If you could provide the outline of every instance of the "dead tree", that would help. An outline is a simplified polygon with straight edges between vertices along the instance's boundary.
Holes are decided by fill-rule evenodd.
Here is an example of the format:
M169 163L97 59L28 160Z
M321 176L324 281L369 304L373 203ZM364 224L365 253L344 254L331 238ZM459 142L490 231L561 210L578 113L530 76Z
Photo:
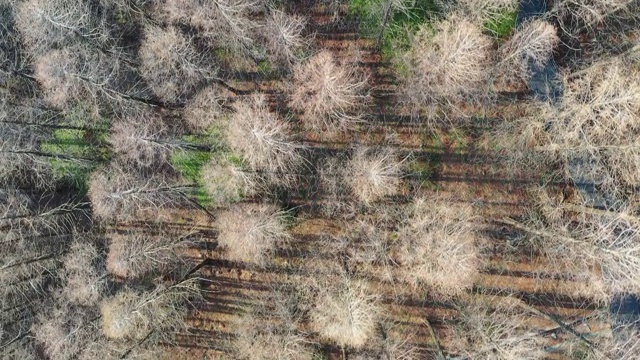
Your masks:
M384 148L378 149L365 147L356 149L345 170L348 175L346 178L356 199L369 207L375 202L389 196L396 195L400 192L402 180L405 170L405 159L400 159L398 155L392 150L388 148Z
M367 78L352 64L340 64L329 51L322 51L305 62L294 68L294 82L289 104L293 109L301 113L304 126L317 131L326 130L333 131L347 128L361 120L363 107L369 98L367 87Z
M628 208L620 205L607 209L598 209L587 204L564 204L543 192L539 198L539 204L531 216L520 221L512 219L504 219L505 223L525 233L531 245L559 269L565 269L567 276L579 286L574 293L606 303L614 296L622 294L640 294L640 246L638 245L640 237L640 222L634 211L630 213Z
M114 233L109 234L109 247L106 266L110 273L121 278L140 279L149 276L165 275L170 272L178 271L190 262L184 256L184 252L192 242L195 234L187 234L183 235L173 234L160 230L160 233L156 235L140 232L122 234Z
M302 161L299 152L303 147L292 140L291 124L269 110L266 97L258 95L254 95L247 99L236 102L233 107L235 111L227 123L227 141L231 149L243 157L251 170L258 171L263 171L267 174L275 174L270 177L273 182L286 184L288 179L287 175L295 171Z
M16 13L16 26L33 56L40 56L51 50L77 43L77 37L83 38L94 41L102 36L99 24L87 2L80 0L31 0L19 3Z
M261 1L251 0L215 0L203 2L196 0L167 0L162 7L163 15L172 23L186 23L200 30L201 34L217 45L241 50L248 53L252 53L253 37L253 32L258 26L252 15L261 7Z
M198 51L192 44L192 39L185 37L176 27L170 27L166 30L149 24L145 29L143 41L139 51L141 62L140 70L143 77L157 96L165 102L181 102L210 77L214 75L212 69L207 69L203 53Z
M278 10L272 9L266 20L263 34L268 56L273 63L282 65L287 67L293 65L305 50L308 48L309 44L303 33L306 23L306 19L299 15L290 15Z
M623 59L619 58L610 61L603 61L566 75L564 79L564 94L558 105L529 104L528 116L503 123L494 137L503 145L505 158L513 164L524 161L527 167L539 163L559 165L565 177L577 183L593 184L613 199L622 199L627 191L637 187L640 182L640 143L635 119L640 109L640 84L638 71Z
M503 76L509 81L518 80L527 83L531 75L531 67L542 69L552 57L554 50L560 41L555 28L552 24L542 20L532 20L526 22L518 27L512 37L499 48L499 57L500 61L497 65L498 76Z
M431 26L422 26L418 31L404 60L409 71L403 80L402 96L415 114L440 106L449 111L453 110L455 115L466 115L460 106L464 103L482 105L491 99L492 91L490 78L493 40L482 33L481 27L458 15L451 15L450 17Z
M278 210L275 206L265 205L246 205L234 205L230 210L220 214L217 220L217 227L219 231L218 243L225 251L227 258L231 260L247 262L261 266L265 266L278 246L280 246L291 238L286 228L285 221L286 213Z
M456 335L454 342L456 350L467 358L489 358L506 360L511 359L540 359L545 358L544 345L544 339L536 331L527 328L525 321L533 316L514 305L507 300L494 299L490 303L488 299L483 301L479 300L459 307L459 316L457 320Z
M170 206L187 205L186 193L195 188L196 184L182 184L174 178L158 173L147 175L142 172L128 169L120 164L115 163L94 172L89 180L89 188L88 193L95 218L102 221L113 221L118 220L127 221L143 215L151 211Z
M142 341L153 335L158 338L170 339L171 335L176 331L185 328L189 302L200 296L198 279L188 279L169 286L160 285L153 290L144 292L131 289L123 289L113 297L104 301L100 308L102 333L109 339L120 340L133 340Z
M451 296L459 295L473 286L476 278L479 274L481 263L481 251L480 242L476 234L472 223L473 211L470 206L454 204L450 199L443 198L437 199L425 199L416 199L410 210L406 223L400 230L396 262L399 266L401 279L415 287L425 286L441 294Z
M360 348L373 336L376 328L377 320L380 315L380 310L377 297L371 294L364 283L350 279L345 274L343 279L322 285L318 290L318 294L314 306L310 311L312 326L322 337L336 344L341 347Z

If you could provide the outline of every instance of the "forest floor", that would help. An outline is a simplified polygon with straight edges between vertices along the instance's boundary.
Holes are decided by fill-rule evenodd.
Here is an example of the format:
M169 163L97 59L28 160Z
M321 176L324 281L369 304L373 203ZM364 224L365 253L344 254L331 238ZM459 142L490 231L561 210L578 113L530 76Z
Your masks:
M314 44L317 49L329 49L342 61L358 60L360 66L370 74L373 100L366 121L353 131L329 136L311 133L302 133L302 141L307 145L327 150L348 148L354 144L391 146L414 158L420 177L407 181L405 188L406 197L444 195L473 206L489 259L474 287L465 296L477 299L511 295L548 316L532 316L523 320L546 334L550 346L568 336L551 318L555 317L568 324L592 315L595 308L591 303L568 299L575 286L567 286L566 281L544 261L532 261L530 256L514 251L509 243L517 235L499 221L508 217L517 218L523 214L530 191L540 180L508 173L498 162L490 147L484 146L483 139L469 130L434 133L403 114L393 95L397 87L388 63L383 62L373 40L361 38L356 25L343 12L333 13L317 1L299 10L310 17L309 31L315 34ZM285 284L313 282L314 269L331 266L335 258L323 240L330 236L338 236L347 232L357 220L338 220L324 217L309 204L316 199L300 197L289 201L297 206L296 222L291 231L293 239L289 247L295 250L278 254L275 265L263 270L224 260L224 254L209 249L193 250L196 259L211 259L210 264L202 269L200 275L208 279L206 299L191 316L188 331L177 336L177 347L168 347L167 359L206 359L233 358L228 352L242 313L261 302L267 294ZM386 335L414 343L431 359L438 351L438 342L444 353L456 354L453 329L445 324L455 319L457 311L451 301L396 283L386 281L375 271L367 269L370 289L381 296L385 321L390 325ZM246 82L233 84L241 88L267 93L275 109L286 109L285 85L256 71ZM162 215L176 225L211 230L211 243L215 242L212 219L195 210ZM340 350L327 344L318 348L329 359L342 357ZM579 332L581 326L602 326L594 319L573 326ZM313 339L313 329L306 329ZM430 325L435 333L435 339L430 330Z

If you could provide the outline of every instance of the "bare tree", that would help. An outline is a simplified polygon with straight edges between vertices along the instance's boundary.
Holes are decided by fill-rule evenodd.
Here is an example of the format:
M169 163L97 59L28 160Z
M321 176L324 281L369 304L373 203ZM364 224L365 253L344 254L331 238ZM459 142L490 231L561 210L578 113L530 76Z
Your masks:
M133 219L137 216L142 216L144 211L149 211L167 206L173 206L186 203L185 193L196 186L180 184L176 179L157 173L147 176L139 171L126 171L121 164L114 164L95 171L90 177L88 195L90 199L94 217L103 221L124 220L124 221Z
M162 275L180 268L183 264L187 263L183 252L191 243L192 234L178 235L166 233L161 230L159 235L153 235L141 232L123 234L115 233L109 234L110 241L106 267L110 273L119 277L133 279L139 279L151 274L158 274Z
M203 53L198 51L192 44L192 40L186 37L175 27L170 27L166 30L152 25L147 25L144 34L144 39L139 51L141 62L140 71L149 84L154 93L165 102L183 101L190 94L211 75L205 66Z
M332 280L330 284L320 287L314 307L311 311L311 318L313 327L322 337L331 341L343 348L347 347L360 348L374 335L377 319L380 313L376 296L369 293L366 285L362 282L350 279L346 277L338 281Z
M262 0L215 0L205 2L196 0L167 0L162 8L167 19L172 22L183 22L200 29L202 35L213 40L216 44L249 51L253 41L252 33L258 26L252 16L261 6Z
M101 36L101 31L88 3L81 0L30 0L19 3L16 13L16 26L20 32L26 44L35 56L43 55L47 50L60 48L77 42L77 36L90 40L94 40Z
M481 265L481 253L478 240L472 223L473 211L469 205L457 204L446 198L432 199L416 199L412 207L406 225L400 230L397 259L403 280L415 287L425 285L441 294L448 295L458 295L473 286Z
M375 202L392 195L397 195L400 191L402 177L405 171L405 159L400 159L397 153L389 148L382 148L378 149L362 147L357 149L348 163L346 171L350 174L346 178L356 198L360 201L369 206Z
M277 114L270 111L265 96L255 95L245 100L234 103L235 112L231 117L228 124L227 140L231 149L242 155L250 169L266 171L270 178L279 182L286 182L288 175L302 162L298 150L303 146L293 143L291 126L288 122L279 118Z
M264 188L264 183L255 172L249 171L242 166L235 163L227 159L220 159L215 157L202 168L202 181L204 187L214 204L218 206L222 206L242 200L245 197L254 195Z
M96 109L101 105L108 105L112 108L120 110L126 106L132 106L143 102L130 103L134 98L130 92L131 88L121 89L121 85L126 87L129 82L121 78L120 65L117 59L107 57L100 53L91 51L81 46L75 46L52 51L36 57L34 67L34 75L43 88L46 100L53 106L63 109L68 107L74 103L85 101Z
M199 285L197 279L188 279L170 286L159 286L154 290L146 292L141 292L130 289L124 289L113 297L103 302L100 308L103 335L111 339L130 339L141 340L149 336L151 332L160 337L167 337L173 332L186 326L187 305L189 301L199 296Z
M530 79L531 65L541 69L551 59L554 50L560 41L555 28L553 25L543 20L535 19L526 22L518 27L513 35L507 42L503 44L499 50L499 57L500 61L497 67L498 71L509 80L520 80L526 82Z
M175 129L169 127L160 116L151 113L143 114L134 117L130 117L117 121L112 125L111 132L107 140L112 146L113 151L123 160L135 166L142 168L150 168L157 166L165 165L170 163L170 156L176 152L193 150L204 151L210 150L209 146L191 143L177 138L178 134L174 133Z
M640 247L637 242L640 237L640 223L637 218L630 217L624 207L614 207L605 210L594 208L586 204L556 204L553 197L541 196L537 211L523 221L504 219L506 223L526 233L534 248L553 263L556 268L566 269L567 275L579 282L588 281L580 293L597 301L607 302L616 294L640 294Z
M296 359L307 360L313 359L314 353L311 345L312 343L299 328L305 311L307 307L300 295L301 289L286 286L281 289L272 289L270 293L258 300L258 304L234 322L237 330L237 336L232 343L233 353L236 358L244 360L260 360L273 359L292 360Z
M620 59L612 61L604 61L566 75L564 79L564 92L561 102L555 106L537 105L529 111L529 115L523 118L508 122L502 126L496 138L508 141L505 148L507 158L536 159L535 162L560 165L566 177L578 183L592 183L612 197L624 196L625 191L640 184L640 143L638 139L638 129L635 119L640 107L640 83L637 79L638 73L634 67ZM534 161L526 161L527 166Z
M229 93L217 85L212 85L205 88L199 92L186 104L184 112L184 117L189 127L197 131L206 130L220 123L225 116L225 107Z
M98 341L100 334L97 330L99 315L96 308L88 307L62 307L58 306L40 314L38 321L34 326L32 330L38 343L42 346L44 351L49 357L57 359L67 359L86 358L84 351Z
M287 231L285 221L286 213L271 205L255 205L246 204L233 206L229 211L221 213L217 220L217 226L219 230L218 243L226 252L227 257L231 260L248 262L261 266L265 266L275 250L281 243L289 240L291 236Z
M442 8L449 12L456 11L463 13L475 22L481 24L486 21L490 21L502 14L518 11L519 0L460 0L456 2L451 2L444 0L438 0Z
M515 306L511 302L493 298L492 301L477 300L459 309L460 313L458 318L457 335L455 348L466 357L475 359L486 358L507 360L512 359L540 359L545 358L543 339L535 330L526 328L525 321L533 316Z
M457 14L453 14L448 18L431 26L423 25L418 31L413 40L410 51L406 54L405 61L409 71L405 77L402 91L405 101L417 112L426 107L440 105L453 110L460 114L466 114L460 109L460 104L468 102L480 103L487 100L491 94L491 87L490 74L492 54L492 42L490 38L482 33L480 26L473 23Z
M70 246L69 251L64 259L64 278L66 282L61 292L62 298L71 303L88 307L97 305L107 291L107 275L103 259L103 255L94 243L96 241L87 238L96 235L76 233L75 240Z
M362 116L360 112L369 96L367 89L367 78L352 64L339 64L330 51L322 51L304 63L295 67L294 76L293 91L290 96L290 106L297 111L301 112L305 126L318 131L325 129L330 130L344 129L359 121Z
M268 55L273 62L287 66L294 64L301 55L301 54L309 45L308 40L304 37L303 32L306 25L306 19L299 15L289 15L279 10L273 9L270 13L266 20L263 34L266 44Z
M604 21L607 16L619 12L633 11L634 0L562 0L554 3L550 13L558 19L564 19L572 17L578 21L580 26L592 27ZM568 28L563 26L562 30L571 34L577 29Z

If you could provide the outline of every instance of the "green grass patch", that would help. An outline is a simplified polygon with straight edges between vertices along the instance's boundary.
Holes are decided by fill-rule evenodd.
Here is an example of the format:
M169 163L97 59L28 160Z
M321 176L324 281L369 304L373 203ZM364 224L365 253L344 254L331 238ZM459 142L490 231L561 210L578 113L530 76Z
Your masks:
M104 141L104 132L91 130L69 129L64 128L54 130L50 138L40 144L40 148L43 152L55 155L61 155L70 158L49 158L49 163L55 180L66 183L76 188L82 194L86 193L87 189L87 182L90 174L99 163L109 158L110 155L109 150Z
M440 17L441 12L437 5L431 0L417 0L414 6L406 11L393 11L389 14L385 14L382 5L386 0L350 0L348 4L349 8L349 14L360 21L360 27L362 32L367 36L380 40L380 44L382 55L386 60L390 60L396 57L401 53L409 49L411 42L411 38L419 26Z
M504 40L509 37L512 33L516 25L517 11L510 11L508 12L499 13L494 15L486 21L483 25L484 32L493 37L500 40Z
M191 183L194 183L200 185L191 194L198 203L204 207L208 206L213 202L203 187L203 185L201 173L203 166L209 162L212 156L212 152L200 151L189 151L177 150L172 153L170 161L172 165L181 175L184 179Z
M208 163L212 156L211 152L199 151L189 151L177 150L172 153L170 161L173 167L187 180L194 183L201 183L201 171L203 166Z

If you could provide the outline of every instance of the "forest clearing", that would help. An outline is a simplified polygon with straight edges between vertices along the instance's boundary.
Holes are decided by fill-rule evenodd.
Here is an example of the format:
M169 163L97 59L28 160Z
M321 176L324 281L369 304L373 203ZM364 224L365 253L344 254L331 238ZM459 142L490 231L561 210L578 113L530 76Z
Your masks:
M640 2L633 0L103 0L0 0L0 307L0 359L26 359L328 359L640 359L640 191Z

